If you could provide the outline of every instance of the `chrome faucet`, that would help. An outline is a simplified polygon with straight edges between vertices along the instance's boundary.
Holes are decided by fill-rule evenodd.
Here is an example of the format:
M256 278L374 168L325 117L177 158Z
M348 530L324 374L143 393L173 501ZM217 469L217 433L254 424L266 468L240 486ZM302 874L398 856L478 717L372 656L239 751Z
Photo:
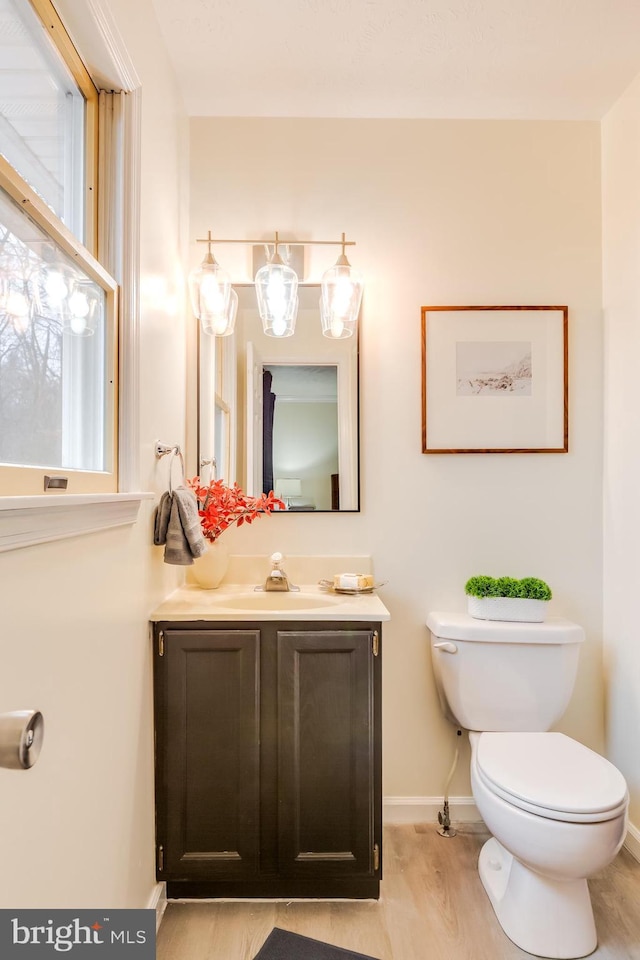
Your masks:
M288 592L299 591L300 588L291 584L285 572L282 568L283 556L281 553L277 552L270 557L271 571L267 577L263 588L255 588L258 590L262 589L267 592Z

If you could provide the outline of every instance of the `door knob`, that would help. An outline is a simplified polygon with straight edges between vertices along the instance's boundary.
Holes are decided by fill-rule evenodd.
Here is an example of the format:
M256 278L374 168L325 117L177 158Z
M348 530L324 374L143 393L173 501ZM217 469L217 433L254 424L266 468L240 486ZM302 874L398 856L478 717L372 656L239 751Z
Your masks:
M40 753L44 731L44 724L42 715L39 711L29 710L18 710L0 715L0 766L9 769L28 769L34 765Z

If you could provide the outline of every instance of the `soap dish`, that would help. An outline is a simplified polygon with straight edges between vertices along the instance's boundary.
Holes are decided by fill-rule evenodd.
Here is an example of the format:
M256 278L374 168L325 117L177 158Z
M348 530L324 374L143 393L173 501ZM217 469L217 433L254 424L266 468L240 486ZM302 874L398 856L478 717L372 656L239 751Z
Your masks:
M378 588L384 585L387 581L376 583L372 586L360 588L339 588L334 586L333 581L325 579L321 579L318 584L324 588L333 593L352 596L364 594L371 594Z

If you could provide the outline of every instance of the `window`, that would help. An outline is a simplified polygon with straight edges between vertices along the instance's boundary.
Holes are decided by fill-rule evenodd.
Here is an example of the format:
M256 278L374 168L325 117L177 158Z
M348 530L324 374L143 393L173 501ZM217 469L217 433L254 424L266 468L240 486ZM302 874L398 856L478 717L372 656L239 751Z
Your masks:
M236 452L237 442L236 407L236 356L235 335L222 338L206 335L199 329L198 337L199 371L199 423L198 438L200 475L205 479L223 479L228 483L233 483L236 478Z
M34 0L44 20L36 12L29 0L0 0L0 20L2 40L2 70L0 74L0 151L22 178L85 246L94 250L93 234L95 195L95 135L98 94L49 1Z
M44 492L44 475L65 475L68 493L116 491L116 389L117 349L116 284L86 248L93 245L94 217L93 165L96 151L91 149L97 94L49 1L0 0L3 69L0 73L0 361L0 495L24 495Z
M33 216L5 192L11 181L4 179L0 172L0 245L0 462L3 466L0 493L38 492L44 469L58 471L78 471L95 476L69 477L69 490L113 490L114 452L114 316L115 286L97 264L75 250L73 256L50 223L46 232ZM31 476L16 467L31 468Z

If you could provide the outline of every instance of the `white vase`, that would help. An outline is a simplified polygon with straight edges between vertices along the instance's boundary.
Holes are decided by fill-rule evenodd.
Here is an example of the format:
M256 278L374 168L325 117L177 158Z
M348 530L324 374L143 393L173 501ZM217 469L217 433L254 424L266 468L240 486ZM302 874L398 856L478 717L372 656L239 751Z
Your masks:
M543 622L545 619L548 601L528 598L489 597L481 598L468 596L468 611L471 616L477 619L524 622Z
M229 564L229 555L227 547L219 540L207 543L207 550L201 557L194 560L192 571L194 578L200 587L207 589L214 589L218 587L225 575Z

